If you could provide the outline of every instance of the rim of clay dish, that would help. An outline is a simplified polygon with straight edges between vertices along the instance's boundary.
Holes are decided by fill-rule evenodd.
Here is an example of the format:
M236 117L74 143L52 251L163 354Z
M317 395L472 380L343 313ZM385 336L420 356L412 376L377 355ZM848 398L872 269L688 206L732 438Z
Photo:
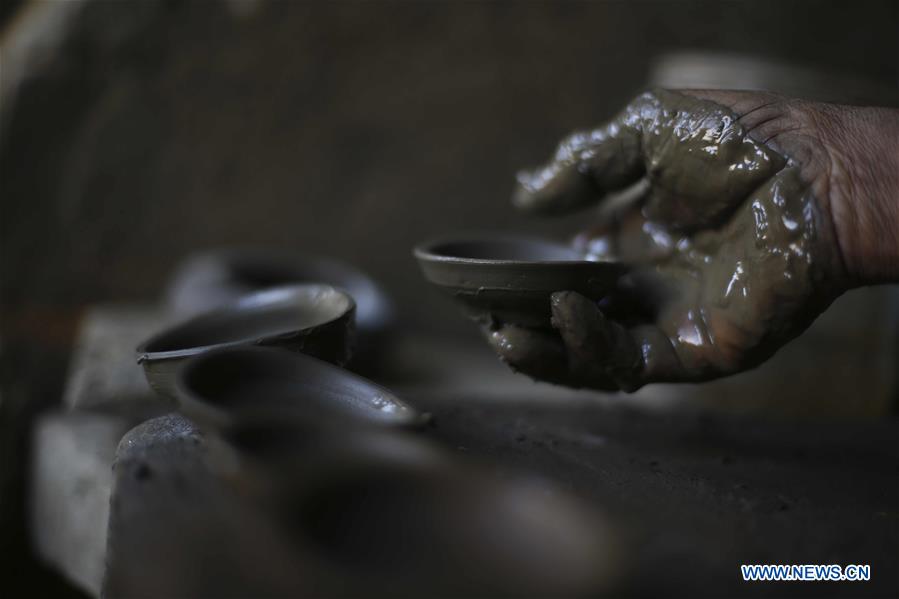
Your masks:
M356 307L354 299L346 292L336 287L325 284L299 284L271 288L251 293L219 307L197 315L169 327L147 339L137 347L138 363L166 360L186 357L216 349L259 343L266 341L291 339L346 318ZM248 336L230 341L188 347L180 349L153 351L148 349L161 339L196 322L226 317L229 313L264 308L265 306L289 303L305 296L300 292L310 292L314 290L326 291L342 299L346 303L341 310L333 316L310 325L281 333L258 336Z
M413 253L416 258L423 261L463 264L482 264L515 266L528 265L577 265L587 263L603 263L603 261L591 260L585 255L578 259L573 257L581 254L574 249L562 243L549 239L544 239L534 236L488 233L469 233L464 235L454 236L443 236L426 241L414 247ZM442 246L468 244L529 244L535 246L549 247L571 253L572 258L563 260L536 260L473 258L448 254L438 251ZM616 264L615 260L606 262Z

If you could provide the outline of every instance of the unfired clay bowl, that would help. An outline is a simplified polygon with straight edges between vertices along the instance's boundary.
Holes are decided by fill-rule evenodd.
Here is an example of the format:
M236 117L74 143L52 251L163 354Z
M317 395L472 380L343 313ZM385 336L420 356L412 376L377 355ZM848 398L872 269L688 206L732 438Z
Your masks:
M215 349L244 345L263 345L311 355L339 365L345 364L350 356L353 339L355 305L352 298L344 292L327 285L298 285L276 288L244 296L237 300L176 325L152 337L137 348L138 361L143 367L150 386L162 394L174 398L174 380L177 369L187 358Z
M621 263L586 260L584 255L567 246L548 241L524 237L496 236L484 236L427 242L415 248L414 254L426 279L454 298L470 317L482 322L496 321L534 328L549 328L551 316L550 297L553 292L567 290L579 292L589 298L600 301L611 293L626 269Z
M420 422L419 414L390 391L366 379L313 357L272 348L254 347L236 347L209 352L188 360L176 375L175 394L182 412L200 425L222 431L232 430L246 421L279 430L295 428L298 432L310 426L324 428L329 424L346 423L357 426L400 427L413 425Z
M191 255L180 264L171 278L166 294L168 305L174 313L186 316L192 316L233 301L246 294L278 286L313 283L327 284L343 290L352 296L356 304L356 325L361 337L380 336L390 327L393 319L393 310L389 298L372 279L363 272L345 263L333 259L270 248L239 247L217 249Z

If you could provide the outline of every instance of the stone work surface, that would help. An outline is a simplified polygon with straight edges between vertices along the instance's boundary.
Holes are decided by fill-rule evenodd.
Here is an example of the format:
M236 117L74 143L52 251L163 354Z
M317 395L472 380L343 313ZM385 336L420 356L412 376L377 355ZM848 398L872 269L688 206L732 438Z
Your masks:
M487 464L496 476L535 475L586 500L611 515L627 534L622 592L657 593L673 587L696 593L711 587L730 594L750 594L766 587L736 584L739 563L791 563L800 554L809 563L870 563L875 572L887 572L897 558L899 429L893 421L785 423L694 414L648 414L628 407L627 397L611 398L532 383L499 365L484 346L456 346L444 340L410 337L397 344L380 378L415 406L434 415L423 435L458 453L459 458ZM111 597L204 596L289 596L310 591L310 575L293 541L272 519L267 507L240 494L209 458L209 443L187 420L174 414L151 419L122 436L134 423L169 407L148 398L140 369L133 362L133 346L163 320L154 309L117 305L91 311L84 322L66 397L69 412L48 414L39 421L33 440L31 524L34 545L42 558L87 592ZM863 594L897 590L893 578L876 576L872 583L856 589ZM666 390L661 387L641 405L666 405Z
M899 425L894 421L803 424L692 413L651 415L621 406L601 406L594 402L537 405L490 401L479 397L452 393L419 398L420 406L435 414L429 434L462 454L492 463L498 472L527 472L538 474L606 509L629 535L626 593L638 596L782 596L809 593L819 596L895 596L899 590L896 566L899 561ZM742 583L739 573L740 563L868 563L874 574L870 583L832 583L802 587Z
M801 593L803 588L741 583L740 563L869 563L874 574L870 583L816 585L816 596L894 596L899 589L894 567L899 557L899 487L895 478L899 432L894 423L801 426L684 414L662 418L619 407L601 407L596 404L540 405L453 395L417 397L417 404L434 415L423 435L455 451L459 458L484 463L499 479L528 473L571 492L602 508L627 536L618 565L622 579L616 591L627 595L650 596L670 594L740 596ZM137 427L122 440L117 453L104 592L107 597L208 596L295 596L308 591L313 572L302 572L306 559L260 506L246 500L210 466L208 446L185 419L168 415Z
M423 435L455 451L460 458L488 464L496 476L536 475L599 506L627 531L623 591L654 593L672 587L700 593L707 587L738 594L764 588L735 584L739 563L790 563L800 554L807 563L870 563L876 572L888 571L897 554L899 427L892 421L869 421L784 423L688 413L666 414L635 411L628 396L602 396L534 383L503 368L482 344L470 346L414 335L397 342L378 378L433 418ZM292 595L309 591L309 571L301 575L303 558L261 504L246 500L210 463L207 440L185 419L174 414L151 419L122 436L133 424L171 407L149 396L132 347L165 320L156 309L122 304L91 310L83 323L65 402L70 411L48 414L39 421L33 439L31 532L39 555L85 591L110 597ZM664 407L673 401L670 387L648 387L638 405ZM894 590L889 577L878 577L860 591ZM782 389L781 396L802 390ZM655 572L650 579L635 573Z

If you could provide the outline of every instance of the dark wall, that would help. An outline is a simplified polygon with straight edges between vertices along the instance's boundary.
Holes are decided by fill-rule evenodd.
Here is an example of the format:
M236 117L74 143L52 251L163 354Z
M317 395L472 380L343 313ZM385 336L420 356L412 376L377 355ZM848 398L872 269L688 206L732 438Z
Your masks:
M23 88L2 145L2 298L4 309L43 313L99 300L153 298L178 257L195 248L234 243L265 243L336 255L368 269L393 291L410 322L448 331L449 307L417 302L424 291L408 249L423 238L455 229L543 229L546 225L514 213L507 202L515 170L545 157L562 134L607 118L645 83L647 62L660 52L680 48L707 48L753 52L891 81L897 81L896 3L687 2L503 3L333 3L268 2L246 19L233 18L221 3L202 2L130 3L98 2L89 7L60 57ZM557 234L574 230L583 216L547 225Z

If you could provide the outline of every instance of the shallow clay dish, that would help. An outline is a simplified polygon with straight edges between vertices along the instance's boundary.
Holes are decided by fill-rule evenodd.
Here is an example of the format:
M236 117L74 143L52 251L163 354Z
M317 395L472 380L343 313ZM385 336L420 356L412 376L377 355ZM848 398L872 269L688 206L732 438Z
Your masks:
M172 398L175 371L186 358L214 349L242 345L265 345L308 354L339 365L345 364L350 357L354 323L355 304L349 294L327 285L297 285L275 288L251 294L174 326L152 337L137 348L138 361L143 367L149 383L157 391Z
M249 247L245 248L224 248L191 255L181 263L173 275L166 292L168 305L177 314L192 316L220 306L247 294L278 286L314 283L327 284L343 290L352 296L356 304L356 325L361 334L378 333L390 326L393 311L390 300L374 281L363 272L345 263L327 258L274 249Z
M582 254L567 246L534 238L501 236L482 236L427 242L415 248L414 253L427 280L449 294L462 305L468 315L480 321L495 320L529 327L546 328L551 326L550 296L553 292L567 290L575 291L597 301L609 295L627 269L618 262L588 261Z
M285 427L301 432L310 425L322 427L343 423L355 425L400 426L414 425L420 421L418 413L388 390L364 378L310 356L264 347L235 347L209 352L188 360L175 376L175 395L182 412L199 424L222 431L232 430L245 422L279 431Z
M178 267L170 280L166 294L166 301L173 313L187 317L201 313L235 300L244 295L278 286L314 283L330 285L347 292L356 303L356 342L351 366L355 370L374 373L381 367L385 349L391 340L394 311L390 298L372 278L353 266L330 258L267 247L234 247L206 251L188 256Z

